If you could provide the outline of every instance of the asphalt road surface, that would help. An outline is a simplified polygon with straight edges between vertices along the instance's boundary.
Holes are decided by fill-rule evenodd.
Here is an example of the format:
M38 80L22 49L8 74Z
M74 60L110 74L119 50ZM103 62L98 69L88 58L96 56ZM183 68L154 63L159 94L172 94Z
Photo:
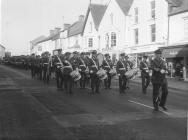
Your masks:
M101 94L87 94L90 92L89 88L85 90L77 88L74 89L74 95L69 95L56 89L55 81L54 80L48 85L43 83L42 81L31 79L28 71L20 70L0 65L0 140L187 140L187 91L170 90L169 93L167 103L168 111L166 112L161 110L158 112L153 111L151 95L152 91L150 87L146 95L141 94L141 85L134 83L130 83L130 88L125 94L121 95L118 92L118 84L116 80L113 81L111 90L105 90L102 86L101 90Z

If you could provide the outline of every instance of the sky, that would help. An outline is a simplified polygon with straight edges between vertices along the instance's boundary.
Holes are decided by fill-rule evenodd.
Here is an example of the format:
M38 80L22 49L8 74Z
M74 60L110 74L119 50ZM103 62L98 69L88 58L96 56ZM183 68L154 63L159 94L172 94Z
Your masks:
M58 27L63 27L63 23L72 23L78 20L78 15L86 15L87 10L90 0L1 0L0 21L1 26L0 33L1 31L0 38L0 42L6 49L6 51L11 51L12 55L16 55L29 54L30 43L29 42L42 35L47 36L49 35L49 30ZM99 3L105 0L92 0L92 3Z

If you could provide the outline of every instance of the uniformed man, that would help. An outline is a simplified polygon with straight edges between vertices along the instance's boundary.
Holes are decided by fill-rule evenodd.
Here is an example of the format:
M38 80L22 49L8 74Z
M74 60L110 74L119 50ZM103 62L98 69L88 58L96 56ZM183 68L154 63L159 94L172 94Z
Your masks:
M63 62L63 68L64 66L63 71L64 86L66 91L66 93L72 94L73 92L72 93L73 80L71 76L70 75L70 74L73 70L73 68L70 62L71 54L70 52L66 52L65 54L65 58Z
M110 58L110 56L108 53L104 55L105 57L102 63L102 67L105 71L106 70L107 75L107 79L104 80L105 89L111 89L111 77L110 73L109 73L113 66L112 62Z
M147 61L147 55L145 55L144 54L143 59L140 63L141 76L142 80L142 90L143 94L146 94L147 90L148 85L149 87L150 82L149 67L149 65Z
M42 68L43 74L43 78L42 78L44 83L48 83L49 81L47 73L48 65L48 57L46 56L45 55L42 59Z
M167 81L166 76L166 70L167 70L165 62L161 57L162 56L162 52L160 49L153 52L155 53L155 57L154 60L151 61L152 76L151 79L153 86L153 102L154 110L157 111L158 111L158 105L164 109L164 110L168 110L167 109L165 106L166 101L168 93ZM161 87L162 93L161 97L159 97L159 91Z
M101 93L99 91L100 81L99 77L96 75L98 74L96 74L99 69L99 65L97 57L97 52L95 49L93 52L92 50L92 54L91 58L87 59L89 60L88 63L90 73L91 83L91 89L92 91L90 92L95 93L93 92L97 93Z
M85 54L83 51L80 55L79 59L78 60L79 69L81 76L80 83L80 87L81 89L85 89L86 78L86 74L85 71L87 66L86 65L85 58Z
M125 53L121 53L119 59L118 63L117 61L116 70L119 77L119 92L121 93L125 93L126 85L126 80L127 80L125 75L126 69L124 58L125 58Z
M63 56L62 58L61 53L60 53L56 56L55 56L53 61L55 62L53 62L54 66L56 81L57 89L58 89L62 90L63 88L63 78L61 70L62 66L61 62L63 61Z

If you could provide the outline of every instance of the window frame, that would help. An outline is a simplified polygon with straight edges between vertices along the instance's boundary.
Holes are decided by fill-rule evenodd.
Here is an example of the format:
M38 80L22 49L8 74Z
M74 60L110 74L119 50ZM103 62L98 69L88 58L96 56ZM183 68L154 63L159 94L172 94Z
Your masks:
M138 7L135 7L134 10L134 23L137 24L138 22Z
M110 37L111 41L109 42L111 42L110 47L112 48L116 46L117 46L117 36L116 32L111 32L111 36Z
M134 42L136 45L139 44L139 30L140 29L136 28L134 30Z
M153 0L150 2L151 10L151 18L154 19L156 18L156 12L155 14L156 5L155 0Z
M91 38L88 38L88 48L92 48L93 46L93 38L89 37Z
M155 24L151 24L150 26L151 34L151 42L156 42L156 25ZM153 33L153 31L154 31L154 32Z

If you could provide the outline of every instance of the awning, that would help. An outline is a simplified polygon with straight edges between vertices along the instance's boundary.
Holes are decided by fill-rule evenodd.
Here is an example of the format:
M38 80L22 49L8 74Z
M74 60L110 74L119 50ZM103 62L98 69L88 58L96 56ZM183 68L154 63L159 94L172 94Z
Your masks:
M167 58L180 57L188 56L188 44L184 44L182 45L170 46L161 48L163 51L163 57Z

